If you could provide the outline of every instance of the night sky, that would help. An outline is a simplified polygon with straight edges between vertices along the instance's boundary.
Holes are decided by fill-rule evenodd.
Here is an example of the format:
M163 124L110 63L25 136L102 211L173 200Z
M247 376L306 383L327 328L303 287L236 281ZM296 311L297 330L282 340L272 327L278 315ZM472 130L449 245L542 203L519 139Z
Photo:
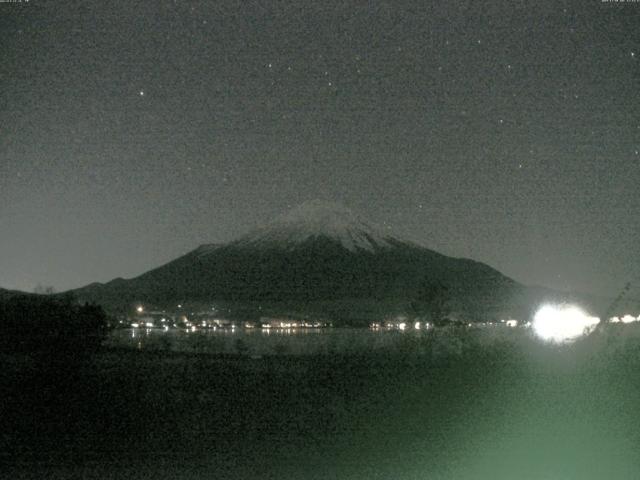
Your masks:
M0 4L0 287L32 290L38 283L62 290L112 278L135 276L206 243L229 241L302 201L319 198L340 202L395 234L446 254L479 260L524 283L614 295L627 283L640 278L640 3L537 1L474 2L326 1L27 1Z

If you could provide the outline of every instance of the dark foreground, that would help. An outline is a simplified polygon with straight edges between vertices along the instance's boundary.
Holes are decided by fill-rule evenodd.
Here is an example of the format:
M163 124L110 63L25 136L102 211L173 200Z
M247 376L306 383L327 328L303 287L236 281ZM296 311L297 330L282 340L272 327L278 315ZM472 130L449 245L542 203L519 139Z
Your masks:
M2 357L0 474L10 478L155 479L370 479L631 479L640 477L640 341L621 330L596 335L565 348L542 346L528 337L479 346L467 333L454 334L457 347L449 350L443 342L403 346L403 350L373 355L330 356L219 357L117 350L103 351L80 362L41 360L28 361L23 357Z

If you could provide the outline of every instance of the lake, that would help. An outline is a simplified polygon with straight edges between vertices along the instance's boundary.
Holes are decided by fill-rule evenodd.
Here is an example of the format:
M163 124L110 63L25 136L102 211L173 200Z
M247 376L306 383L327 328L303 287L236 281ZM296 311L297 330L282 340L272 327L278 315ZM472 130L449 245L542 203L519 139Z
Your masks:
M251 356L284 355L355 354L400 351L418 353L433 353L434 345L438 354L453 353L460 349L462 340L478 342L488 346L497 341L517 342L531 338L533 334L529 328L489 327L430 329L380 330L349 328L307 328L285 329L276 328L264 329L259 328L247 329L241 328L229 329L202 329L194 332L180 329L171 330L136 328L118 329L111 333L106 345L112 347L127 347L141 350L211 354L239 354Z

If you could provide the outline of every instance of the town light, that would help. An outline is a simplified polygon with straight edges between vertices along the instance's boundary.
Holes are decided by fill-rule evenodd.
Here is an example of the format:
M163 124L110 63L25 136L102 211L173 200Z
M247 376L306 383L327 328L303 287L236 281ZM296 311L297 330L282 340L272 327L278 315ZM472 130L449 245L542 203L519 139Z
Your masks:
M625 315L620 319L622 323L628 324L626 323L632 323L637 321L637 319L631 315L627 314L628 315Z
M601 320L596 317L592 317L583 312L580 308L572 305L562 305L558 306L546 305L539 309L534 318L533 327L536 334L543 340L558 343L574 340L583 335L591 333L596 326Z
M137 312L139 313L143 313L144 311L144 310L143 306L138 306L136 309Z

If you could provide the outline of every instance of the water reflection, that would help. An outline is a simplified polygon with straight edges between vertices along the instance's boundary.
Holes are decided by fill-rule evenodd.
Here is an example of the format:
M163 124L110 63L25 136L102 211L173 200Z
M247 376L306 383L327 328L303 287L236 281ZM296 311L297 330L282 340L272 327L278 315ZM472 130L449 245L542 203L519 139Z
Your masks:
M171 329L131 328L113 331L106 343L110 346L176 352L194 352L214 354L245 354L252 355L293 354L298 355L348 352L358 350L367 351L390 347L404 338L413 337L419 338L423 332L400 333L396 331L384 332L377 332L366 329L308 328L262 328L246 329L242 328L190 329Z
M502 337L522 338L530 336L530 332L518 329L431 329L427 330L413 328L390 330L359 329L353 328L230 328L168 329L133 328L114 331L106 343L110 346L156 351L246 355L250 356L273 355L303 355L369 353L379 351L390 351L407 352L420 355L463 350L465 342L470 340L491 343Z

